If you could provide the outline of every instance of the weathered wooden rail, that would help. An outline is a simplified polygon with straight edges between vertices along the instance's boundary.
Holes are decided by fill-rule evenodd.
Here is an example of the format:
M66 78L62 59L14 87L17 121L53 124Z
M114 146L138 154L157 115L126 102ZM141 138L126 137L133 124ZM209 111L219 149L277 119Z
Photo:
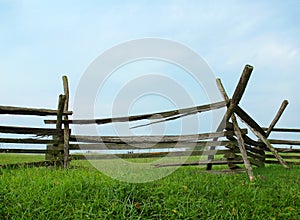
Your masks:
M219 78L216 83L225 101L176 110L155 113L113 118L87 119L75 120L71 118L72 112L68 110L69 100L69 90L67 77L63 76L63 84L64 94L59 96L58 106L56 110L50 109L28 108L0 106L0 114L19 115L28 115L40 117L47 124L56 126L52 128L43 128L8 126L0 126L0 133L24 135L35 135L27 138L16 137L12 138L4 137L0 138L0 143L33 144L47 144L47 149L10 149L0 148L1 153L42 153L46 155L46 161L39 163L30 163L34 165L57 164L67 168L71 159L111 159L116 157L115 155L103 154L85 154L70 155L70 150L86 150L90 151L113 150L126 150L130 153L118 154L119 158L173 157L202 156L196 161L183 163L161 164L155 165L159 167L172 166L205 165L209 171L215 164L227 164L230 169L240 168L239 164L244 164L248 173L250 180L254 179L251 165L260 166L270 163L279 163L288 169L288 164L300 164L300 149L294 149L290 146L300 145L300 140L277 140L268 138L271 132L300 132L299 128L275 128L276 124L280 118L288 104L286 100L281 105L278 112L268 127L262 127L245 111L239 105L253 70L252 66L246 65L232 97L229 98ZM142 136L92 136L73 134L70 128L74 125L96 124L100 126L104 124L136 121L148 119L152 122L135 127L147 126L167 121L174 120L194 114L215 110L222 108L227 109L219 128L214 132L200 134L186 135ZM131 153L140 149L144 150L149 149L161 150L161 152ZM251 131L258 139L254 140L247 135ZM163 152L163 149L173 149L173 152ZM248 128L240 128L241 121ZM282 146L275 148L274 144ZM54 115L55 119L48 119Z

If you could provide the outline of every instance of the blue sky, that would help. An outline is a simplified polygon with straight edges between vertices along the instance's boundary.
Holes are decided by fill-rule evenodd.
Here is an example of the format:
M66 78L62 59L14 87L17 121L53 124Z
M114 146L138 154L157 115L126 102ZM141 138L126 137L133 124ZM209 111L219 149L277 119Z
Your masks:
M300 17L300 1L200 1L196 0L184 1L173 0L159 1L46 1L30 0L25 1L9 0L0 0L0 105L9 105L56 108L58 95L62 92L61 76L67 74L70 81L72 100L78 84L82 75L91 62L104 51L120 43L138 38L153 37L168 39L181 43L191 48L204 58L217 77L221 78L229 94L232 94L245 64L252 64L255 68L245 94L240 105L253 116L261 125L268 126L284 98L291 102L278 125L289 127L300 127L300 101L299 97L300 87ZM156 105L153 99L153 111L163 105ZM108 98L104 105L112 105ZM98 113L105 116L108 112ZM165 106L173 108L170 103Z

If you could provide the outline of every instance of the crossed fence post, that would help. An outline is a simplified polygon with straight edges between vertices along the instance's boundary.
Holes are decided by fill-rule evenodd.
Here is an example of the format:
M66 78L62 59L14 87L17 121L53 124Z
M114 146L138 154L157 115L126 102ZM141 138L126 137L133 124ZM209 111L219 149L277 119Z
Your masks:
M225 100L228 104L226 113L223 118L223 119L218 128L217 131L223 130L224 125L228 123L230 119L232 120L234 131L236 135L238 143L238 146L242 155L250 180L253 180L254 178L251 166L247 156L246 145L245 147L244 139L240 131L235 114L240 118L257 137L266 147L269 151L270 150L280 163L280 164L286 168L289 168L287 164L278 153L276 149L270 143L267 138L282 114L288 103L286 99L282 104L277 114L266 132L241 108L238 105L246 88L248 82L250 77L253 70L253 67L249 65L246 65L243 71L242 75L231 99L229 99L223 86L220 79L217 80L218 87ZM207 163L207 170L212 170L212 163ZM214 155L209 155L208 158L210 161L214 159ZM215 149L215 147L211 147L211 151ZM215 138L214 141L218 141Z

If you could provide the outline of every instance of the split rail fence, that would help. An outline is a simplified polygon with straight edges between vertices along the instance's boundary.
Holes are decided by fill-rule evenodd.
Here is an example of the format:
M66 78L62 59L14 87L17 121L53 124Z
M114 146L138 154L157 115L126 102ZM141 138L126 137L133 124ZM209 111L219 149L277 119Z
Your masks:
M132 116L114 118L74 120L69 118L73 112L68 110L69 100L69 89L67 76L63 76L64 94L60 95L57 109L41 109L0 106L0 114L19 115L27 115L43 117L45 124L55 125L55 128L18 127L14 126L0 126L0 133L24 135L35 135L31 138L0 138L0 143L33 144L47 144L47 149L10 149L0 148L1 153L30 153L45 154L45 161L32 163L26 165L60 165L67 168L71 159L113 159L115 155L105 154L70 155L70 150L121 150L148 149L169 149L174 148L174 152L129 153L116 155L122 158L138 158L170 156L174 157L187 156L201 156L201 160L183 163L157 164L156 167L203 165L209 170L215 165L227 164L230 169L239 168L238 164L244 164L248 173L250 180L254 179L251 165L260 166L270 163L279 163L288 169L289 164L300 164L300 150L292 147L300 145L300 140L281 140L269 139L270 132L300 132L300 129L282 128L275 128L276 124L280 118L289 102L284 100L270 126L266 128L262 127L245 111L238 105L244 93L253 69L251 65L246 65L231 99L227 95L220 79L217 79L217 85L224 98L224 101L184 109ZM149 126L155 123L165 122L200 113L214 110L226 107L226 112L216 132L188 135L142 136L91 136L72 134L70 127L75 124L85 125L90 124L96 124L100 126L104 124L129 122L147 119L152 119L151 123L141 126ZM250 130L258 139L254 141L248 134ZM240 128L237 118L247 127ZM185 151L176 151L176 148L185 148ZM160 115L159 119L155 119L155 115ZM0 165L5 168L11 165ZM56 119L46 119L50 116ZM276 148L272 145L281 146Z

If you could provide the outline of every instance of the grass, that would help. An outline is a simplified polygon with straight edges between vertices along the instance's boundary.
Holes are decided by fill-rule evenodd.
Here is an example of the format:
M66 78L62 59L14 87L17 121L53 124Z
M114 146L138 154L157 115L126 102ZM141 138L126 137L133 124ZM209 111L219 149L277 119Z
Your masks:
M220 175L201 172L200 167L181 167L165 178L152 182L137 184L117 181L101 173L89 165L87 161L75 161L73 168L66 170L51 168L30 168L4 169L0 170L0 219L299 219L300 213L300 166L294 166L288 171L278 165L270 165L264 168L254 168L256 178L255 182L249 182L247 174L227 175ZM25 155L21 160L20 156L0 154L0 161L8 163L17 160L35 161L39 159L35 156Z
M45 160L45 155L41 155L27 154L13 154L7 153L9 154L4 153L0 153L0 164L10 164L14 163L31 162L36 162L40 161Z

